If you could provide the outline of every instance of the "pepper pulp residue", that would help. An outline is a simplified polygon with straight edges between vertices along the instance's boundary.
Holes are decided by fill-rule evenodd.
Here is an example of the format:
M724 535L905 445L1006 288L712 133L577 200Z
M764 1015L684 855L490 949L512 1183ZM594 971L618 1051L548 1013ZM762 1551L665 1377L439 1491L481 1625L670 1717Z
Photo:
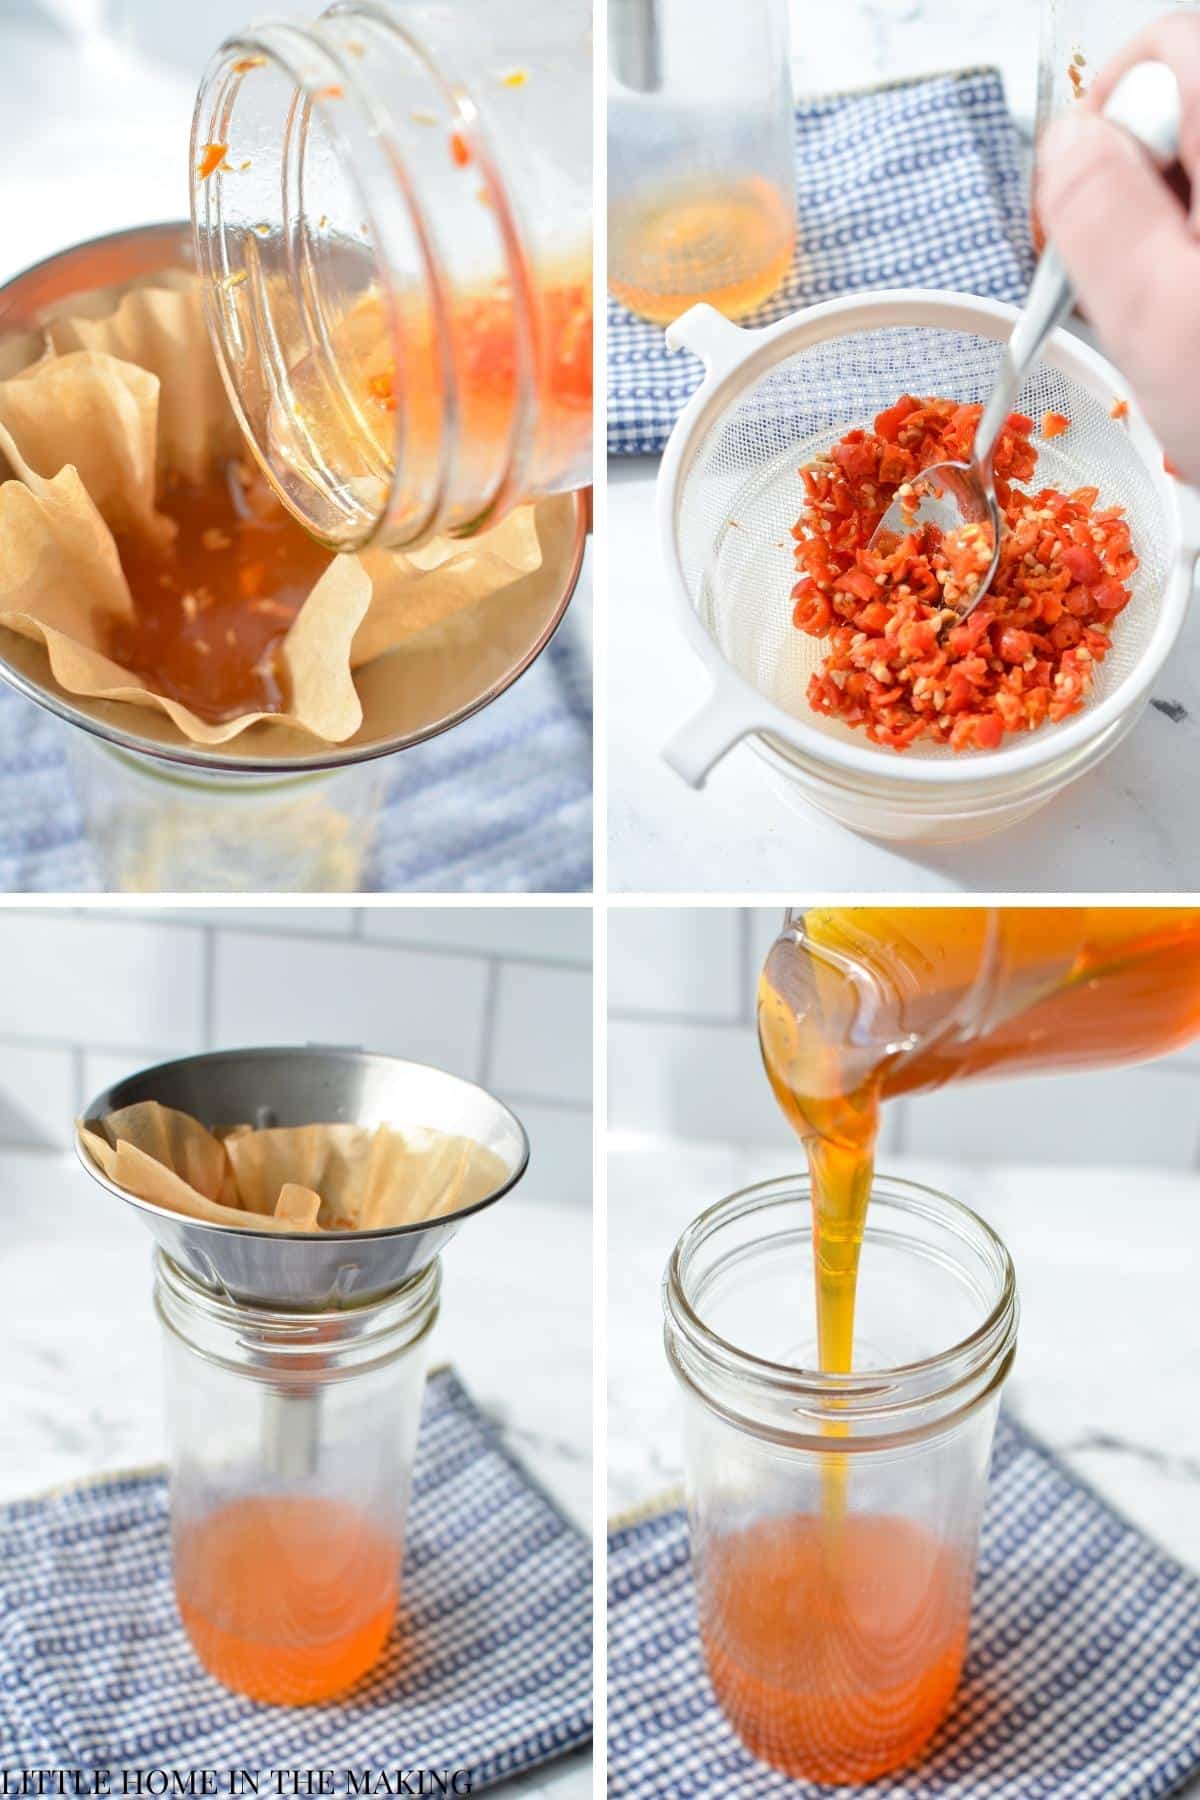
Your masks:
M168 478L157 505L175 527L174 539L164 547L135 536L118 537L117 547L134 606L134 616L113 626L105 652L154 691L181 702L206 721L217 723L251 712L282 712L290 702L278 652L303 603L332 559L276 501L262 476L241 461L220 467L202 486Z

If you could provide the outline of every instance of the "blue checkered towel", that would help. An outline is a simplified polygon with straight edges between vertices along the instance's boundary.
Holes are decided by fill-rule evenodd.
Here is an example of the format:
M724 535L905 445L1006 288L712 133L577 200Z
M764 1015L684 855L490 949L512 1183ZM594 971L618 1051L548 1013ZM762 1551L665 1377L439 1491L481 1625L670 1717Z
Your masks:
M576 892L589 890L592 882L592 806L591 659L577 597L550 644L533 666L495 702L457 727L390 760L388 793L363 885L371 891ZM102 885L88 844L64 749L68 726L0 684L0 892L93 891Z
M795 112L795 150L798 247L790 277L771 299L741 324L764 325L799 308L852 290L896 286L951 288L1011 301L1024 297L1034 262L1020 139L1006 108L999 72L978 69L913 80L858 93L805 101ZM608 300L608 446L611 454L658 453L703 371L690 352L668 353L661 330Z
M1002 1419L996 1442L964 1678L950 1716L914 1769L853 1789L862 1800L978 1800L1157 1800L1200 1768L1200 1581L1130 1526L1022 1429ZM785 1777L752 1759L717 1710L701 1660L683 1514L675 1510L613 1532L609 1541L609 1764L611 1797L687 1797L732 1792L742 1800L773 1796L825 1800L831 1790Z
M470 1769L475 1789L538 1764L591 1739L591 1546L505 1450L452 1371L442 1370L428 1384L403 1575L405 1613L412 1626L347 1700L317 1707L269 1707L235 1696L205 1674L191 1652L176 1613L170 1576L165 1483L160 1473L119 1476L0 1509L0 1769L250 1769L270 1794L268 1771L328 1768L340 1772Z

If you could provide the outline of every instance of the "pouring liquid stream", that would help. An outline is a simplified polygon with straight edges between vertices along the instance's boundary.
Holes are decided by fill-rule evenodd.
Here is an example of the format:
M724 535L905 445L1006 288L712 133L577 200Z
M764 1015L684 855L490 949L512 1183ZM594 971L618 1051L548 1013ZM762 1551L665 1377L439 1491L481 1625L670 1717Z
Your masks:
M856 1280L883 1102L982 1075L1048 1072L1132 1062L1163 1053L1200 1033L1200 911L1193 908L964 908L818 908L777 942L767 958L759 993L759 1036L768 1078L785 1115L805 1144L815 1188L818 1346L822 1371L852 1369Z
M1200 908L974 908L824 908L793 916L767 957L759 992L759 1034L768 1078L787 1118L806 1146L812 1179L817 1361L824 1372L848 1373L855 1367L855 1300L882 1105L891 1099L986 1075L1045 1073L1132 1062L1165 1052L1200 1033ZM701 1623L710 1673L724 1708L752 1749L794 1776L821 1781L863 1781L905 1764L921 1749L950 1706L965 1651L974 1555L870 1501L868 1511L856 1505L854 1453L832 1445L821 1472L820 1505L811 1516L772 1516L724 1541ZM848 1430L833 1418L826 1427L833 1443Z

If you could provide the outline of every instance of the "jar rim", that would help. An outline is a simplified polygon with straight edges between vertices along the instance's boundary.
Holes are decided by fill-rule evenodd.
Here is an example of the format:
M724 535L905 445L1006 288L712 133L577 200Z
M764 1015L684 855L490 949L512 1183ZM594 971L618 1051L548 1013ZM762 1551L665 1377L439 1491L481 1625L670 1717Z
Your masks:
M670 1357L682 1379L696 1387L672 1351L672 1331L712 1375L746 1382L773 1397L808 1403L812 1412L834 1403L843 1420L886 1418L891 1423L959 1397L961 1389L977 1387L981 1376L991 1373L987 1391L1005 1374L1015 1348L1018 1307L1015 1271L1010 1254L996 1231L966 1204L930 1186L882 1173L874 1174L866 1233L882 1205L953 1229L992 1264L999 1292L981 1323L960 1340L913 1362L859 1372L833 1373L801 1368L757 1355L729 1341L704 1321L688 1293L689 1262L720 1230L738 1220L797 1199L812 1201L812 1179L807 1173L775 1178L740 1189L709 1206L686 1227L672 1250L661 1285ZM853 1450L852 1438L839 1447Z
M238 1300L201 1282L197 1276L158 1245L153 1254L155 1275L183 1305L194 1307L216 1323L227 1326L277 1328L295 1335L318 1325L326 1329L338 1321L344 1321L347 1335L361 1336L382 1322L387 1329L419 1317L438 1301L441 1285L441 1268L438 1256L388 1292L350 1306L292 1308ZM382 1320L386 1313L394 1314L393 1321Z

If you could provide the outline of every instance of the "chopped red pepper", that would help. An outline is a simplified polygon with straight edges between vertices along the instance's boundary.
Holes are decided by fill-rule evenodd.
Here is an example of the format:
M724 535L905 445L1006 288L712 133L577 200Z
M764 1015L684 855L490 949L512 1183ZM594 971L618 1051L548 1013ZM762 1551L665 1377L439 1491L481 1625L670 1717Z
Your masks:
M389 411L395 411L397 403L394 388L394 370L388 369L368 377L366 384L369 393L384 404Z
M871 535L901 486L933 463L967 457L981 407L906 396L878 416L873 432L857 428L800 472L806 503L792 534L799 578L792 593L794 627L826 642L826 654L807 691L813 709L863 729L874 742L902 750L919 739L963 749L995 749L1007 734L1065 718L1083 705L1097 663L1109 652L1111 623L1130 600L1129 580L1139 565L1121 507L1099 507L1097 488L1026 490L1038 462L1029 417L1010 414L994 455L994 475L1004 526L998 568L987 594L967 618L956 621L955 607L975 571L990 561L990 546L971 525L943 536L934 526L916 527L896 543L871 551Z
M1041 434L1049 440L1063 434L1069 429L1070 421L1066 415L1055 411L1046 411L1043 416L1041 426Z
M202 150L198 170L201 179L208 179L220 166L224 160L228 150L228 144L213 142L204 146Z
M470 147L460 132L455 131L450 134L450 144L452 159L456 166L461 168L468 166L471 161L471 152Z
M1110 411L1110 417L1115 420L1120 420L1127 417L1129 408L1127 400L1118 398L1114 401Z

